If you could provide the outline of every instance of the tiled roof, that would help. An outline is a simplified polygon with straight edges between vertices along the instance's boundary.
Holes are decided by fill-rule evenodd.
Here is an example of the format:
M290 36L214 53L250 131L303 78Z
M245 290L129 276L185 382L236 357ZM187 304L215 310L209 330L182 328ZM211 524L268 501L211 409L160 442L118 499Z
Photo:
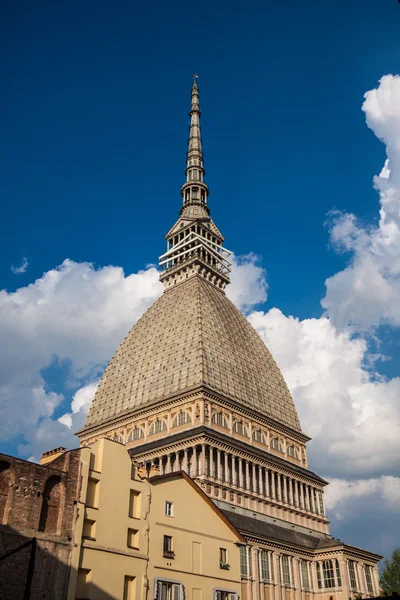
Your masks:
M270 540L288 544L310 550L318 550L324 548L328 548L342 545L343 543L330 537L323 538L307 534L300 531L284 527L262 520L228 510L220 510L238 531L251 536L261 537Z
M162 295L133 327L114 355L103 376L88 415L86 426L92 426L126 412L157 402L176 393L181 393L202 385L243 405L256 410L296 430L301 431L300 425L294 404L281 373L266 346L245 317L221 291L197 275L165 291Z

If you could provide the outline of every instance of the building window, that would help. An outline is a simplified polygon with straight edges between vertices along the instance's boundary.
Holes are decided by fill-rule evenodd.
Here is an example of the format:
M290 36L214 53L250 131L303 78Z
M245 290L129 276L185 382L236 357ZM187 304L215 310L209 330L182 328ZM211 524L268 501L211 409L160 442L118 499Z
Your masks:
M283 451L283 446L281 440L278 438L272 438L271 441L271 448L277 450L281 452Z
M165 515L171 517L173 517L174 516L173 511L173 503L169 501L166 501L165 504Z
M282 555L281 558L281 581L283 585L291 585L291 574L289 557L286 555Z
M323 495L324 494L320 491L318 491L318 499L320 512L323 516L324 512Z
M219 548L219 558L220 568L228 570L229 568L228 560L227 555L227 550L224 548Z
M306 561L302 560L301 563L301 567L302 585L303 589L308 590L312 589L311 588L310 584L309 569L309 565Z
M144 438L144 433L143 429L139 428L140 427L135 427L134 429L130 431L128 438L128 442L132 442Z
M212 423L217 425L221 427L228 428L226 419L223 413L214 413L214 415L212 417Z
M167 428L165 421L161 420L162 419L158 419L153 422L153 423L150 428L149 434L151 435L159 433L165 431Z
M163 556L167 558L174 558L175 555L173 549L173 540L172 536L164 535L163 540Z
M226 590L215 590L214 596L214 600L238 600L239 598L237 593Z
M241 576L243 576L247 577L249 574L248 564L247 557L247 547L245 546L240 546L240 570Z
M365 576L367 588L367 592L370 594L374 594L374 590L372 578L372 570L371 566L367 565L365 565Z
M191 421L189 414L185 411L180 411L176 416L173 421L172 427L176 427L187 424Z
M198 199L198 194L199 188L195 187L194 187L192 189L192 198L194 199Z
M295 446L293 445L289 445L288 448L287 453L288 451L288 456L298 459L298 452Z
M271 580L270 569L269 556L269 552L265 550L261 550L260 555L261 574L261 578L264 580L270 581Z
M139 531L135 529L130 529L129 527L128 531L127 540L127 545L129 548L133 548L138 549L139 547Z
M233 427L233 430L234 432L244 436L248 437L247 433L247 429L243 423L244 422L236 422Z
M260 443L265 444L265 437L262 431L260 430L254 430L253 433L253 440Z
M172 581L164 580L155 580L155 598L158 600L183 600L183 587L181 583Z
M335 586L335 577L334 572L333 561L331 560L327 560L322 562L323 568L323 572L324 588L334 588Z
M348 570L349 574L350 586L351 591L357 591L358 589L358 584L356 572L356 565L355 561L349 560L348 563Z

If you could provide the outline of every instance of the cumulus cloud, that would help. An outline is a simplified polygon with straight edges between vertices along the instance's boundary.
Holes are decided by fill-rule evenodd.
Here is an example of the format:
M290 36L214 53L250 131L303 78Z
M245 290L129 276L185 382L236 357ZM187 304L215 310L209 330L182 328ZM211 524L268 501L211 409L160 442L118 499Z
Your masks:
M20 265L18 266L11 265L11 271L15 274L22 274L26 272L29 265L29 263L26 257L23 257Z
M24 456L40 457L40 453L56 445L76 446L79 442L72 434L84 425L88 409L98 383L98 379L119 344L136 321L162 292L163 287L159 280L159 273L154 266L127 276L120 267L109 266L96 269L91 263L77 263L67 259L58 267L49 271L32 284L11 293L0 291L0 337L4 342L0 348L0 439L4 442L22 435L25 441L19 444L19 452ZM266 297L266 284L263 270L258 264L256 256L236 257L233 262L231 298L242 308L256 304ZM80 387L74 395L71 404L59 418L54 417L65 401L63 393L48 389L45 372L48 367L68 364L67 387Z
M368 353L368 346L365 340L353 337L350 330L339 331L328 318L298 320L293 317L287 317L279 309L271 309L268 313L254 312L249 315L249 319L269 348L282 371L296 404L304 431L314 439L309 445L309 455L312 467L330 477L356 476L368 477L388 471L399 472L400 436L400 412L399 408L400 388L400 377L387 380L379 376L375 370L368 369L365 364Z
M77 387L95 381L131 326L162 292L162 286L158 280L158 272L153 266L126 277L121 267L105 267L97 269L90 263L77 263L66 259L60 266L49 271L33 283L14 292L0 291L0 337L2 341L0 348L0 438L3 442L22 435L29 445L20 444L20 450L24 455L31 454L33 449L29 447L34 437L40 450L46 450L64 436L71 440L68 416L60 421L52 419L56 409L60 407L64 399L63 394L49 389L43 371L55 362L68 364L68 385ZM93 387L85 388L80 393L75 394L70 412L73 416L86 406L84 395L93 392Z
M336 212L331 215L330 224L330 236L332 244L339 252L351 252L351 259L349 265L326 281L326 295L322 302L327 314L338 328L343 328L350 325L356 330L366 332L384 323L398 327L400 323L400 209L400 76L385 75L381 80L378 87L366 93L363 108L368 126L386 146L387 159L379 175L374 177L374 185L379 195L380 202L379 221L376 226L363 226L354 214Z
M251 253L247 255L237 257L233 254L232 259L232 270L231 283L226 289L227 295L234 304L240 309L247 312L251 307L264 302L267 300L267 293L268 287L265 270L260 264L260 259L255 254Z
M388 557L397 546L400 535L400 479L392 476L384 476L377 478L351 481L334 479L326 489L325 501L329 517L331 521L331 530L335 536L348 543L363 547Z

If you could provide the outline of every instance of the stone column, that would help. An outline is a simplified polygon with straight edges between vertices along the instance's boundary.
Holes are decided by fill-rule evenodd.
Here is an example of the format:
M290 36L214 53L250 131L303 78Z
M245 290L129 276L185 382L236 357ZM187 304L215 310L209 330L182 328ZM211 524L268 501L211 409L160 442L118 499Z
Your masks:
M318 592L319 588L318 587L317 566L316 562L312 562L311 565L311 581L310 579L311 586L314 591Z
M171 454L167 454L166 469L166 473L170 473L171 471Z
M184 450L184 454L183 469L187 474L189 474L188 459L188 450L186 447Z
M315 507L314 496L314 488L310 486L309 489L310 496L311 500L311 509L313 513L316 513Z
M299 493L298 482L296 479L294 482L294 490L295 506L298 507L299 507Z
M259 465L258 467L259 483L259 494L262 495L263 495L263 467Z
M265 468L265 492L267 497L270 497L269 477L269 469L267 468Z
M278 491L278 498L282 503L282 497L281 480L281 474L279 473L277 473Z
M203 424L205 423L204 416L205 412L204 408L204 400L201 400L200 403L200 423Z
M299 563L300 563L299 559L293 557L292 562L292 570L293 584L296 591L295 596L299 595L297 593L301 588L300 578L299 567Z
M282 600L282 590L281 581L280 558L280 554L276 552L272 552L272 558L274 575L275 585L276 583L275 590L275 600Z
M260 588L259 581L258 558L258 549L253 546L251 549L252 571L253 581L253 600L260 600Z
M272 497L275 501L276 499L276 475L274 471L271 471L271 475L272 493Z
M379 573L378 568L379 567L376 566L372 567L372 582L375 596L379 596L380 592L380 588Z
M310 505L309 498L308 487L305 483L304 486L305 502L305 506L306 510L310 512Z
M217 479L220 483L222 481L221 462L221 450L219 449L217 449Z
M240 457L239 456L238 463L238 486L243 489L244 489L243 472L243 459Z
M225 450L224 455L224 476L223 478L226 484L229 480L229 471L228 458L228 454Z
M282 484L283 482L283 499L284 503L288 504L288 497L287 482L287 478L284 474Z
M206 461L205 448L206 448L205 444L202 444L201 447L201 474L204 478L206 475Z
M356 562L359 585L359 590L363 595L367 595L366 584L365 575L364 564Z
M301 481L299 484L300 492L300 498L301 508L304 509L305 509L305 504L304 489L304 485Z
M237 486L237 481L236 462L236 456L232 454L231 455L231 461L232 479L232 486L233 484L236 488Z
M345 559L341 558L339 561L339 566L341 578L342 588L342 596L345 600L349 598L350 594L349 576L348 573L347 562Z
M289 504L293 506L294 506L293 486L293 481L290 477L289 482Z
M252 475L251 480L252 478L251 487L252 493L255 494L257 493L257 483L256 470L256 466L254 462L252 465Z

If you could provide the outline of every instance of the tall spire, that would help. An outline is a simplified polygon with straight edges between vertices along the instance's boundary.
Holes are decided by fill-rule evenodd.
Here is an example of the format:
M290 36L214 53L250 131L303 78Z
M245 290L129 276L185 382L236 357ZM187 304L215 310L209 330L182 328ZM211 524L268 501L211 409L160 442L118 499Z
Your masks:
M200 119L199 92L195 74L191 92L190 129L186 165L186 180L181 189L183 201L179 219L167 234L167 250L160 258L160 265L163 270L160 277L166 288L172 287L192 277L198 276L206 280L222 291L229 282L229 275L231 268L229 257L231 253L223 247L224 238L210 217L210 213L207 202L208 192L208 187L204 182L204 168L200 128Z
M182 213L186 207L195 205L202 206L209 215L209 210L207 204L207 199L209 192L208 187L204 182L204 177L205 173L204 166L200 127L200 118L201 114L199 102L199 91L197 83L197 74L194 77L191 94L191 106L189 114L190 118L190 127L188 147L185 172L186 176L186 180L181 189L183 201Z

